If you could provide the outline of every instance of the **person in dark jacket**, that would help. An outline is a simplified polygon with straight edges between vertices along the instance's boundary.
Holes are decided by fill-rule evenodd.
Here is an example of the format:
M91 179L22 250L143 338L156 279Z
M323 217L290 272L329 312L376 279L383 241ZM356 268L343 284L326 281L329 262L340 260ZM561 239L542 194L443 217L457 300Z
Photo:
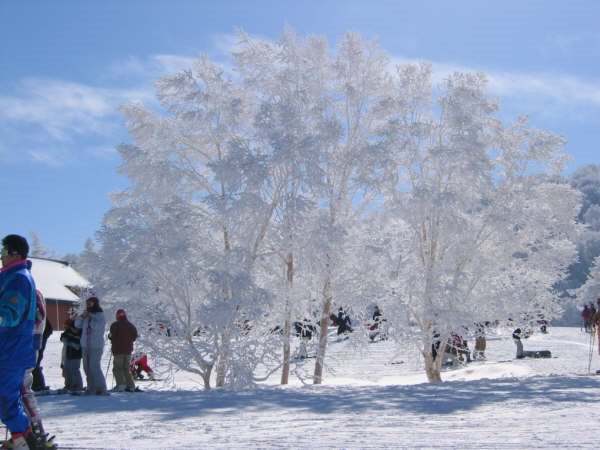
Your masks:
M337 333L338 335L345 334L353 332L351 324L351 320L348 314L344 311L343 307L339 307L337 315L333 314L330 315L330 318L334 325L338 327Z
M372 317L372 321L368 325L369 335L369 339L374 342L376 339L383 340L387 340L387 333L384 325L386 321L381 310L379 306L375 305L373 311Z
M41 345L38 351L36 365L32 373L33 377L33 381L32 388L34 392L41 391L45 391L50 389L45 382L45 378L43 374L43 368L41 365L47 341L50 336L53 332L53 328L50 321L46 316L42 336Z
M82 357L82 352L80 340L82 331L74 326L74 320L76 316L76 312L72 311L64 324L64 330L60 337L63 346L61 358L61 366L65 383L64 387L71 395L80 395L83 390L83 382L80 370Z
M133 352L133 345L138 336L137 329L128 319L124 309L119 309L116 313L116 320L111 324L110 329L109 338L111 341L111 348L113 356L113 374L116 381L115 391L125 391L132 392L139 391L136 387L132 376L129 369L130 365L131 356Z
M586 303L583 308L581 315L582 316L583 324L585 332L589 332L591 330L591 326L592 312L591 308Z
M516 328L513 332L512 336L515 344L517 348L516 355L516 359L520 359L524 357L523 349L523 345L521 339L523 336L524 338L521 328Z

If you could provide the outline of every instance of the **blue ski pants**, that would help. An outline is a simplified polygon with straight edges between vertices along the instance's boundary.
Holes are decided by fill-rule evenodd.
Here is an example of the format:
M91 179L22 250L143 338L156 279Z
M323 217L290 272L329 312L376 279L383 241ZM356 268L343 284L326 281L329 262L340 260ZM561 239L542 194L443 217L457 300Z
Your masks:
M21 389L25 373L25 368L4 367L0 369L0 419L7 427L11 433L24 432L29 428L29 420L23 405Z

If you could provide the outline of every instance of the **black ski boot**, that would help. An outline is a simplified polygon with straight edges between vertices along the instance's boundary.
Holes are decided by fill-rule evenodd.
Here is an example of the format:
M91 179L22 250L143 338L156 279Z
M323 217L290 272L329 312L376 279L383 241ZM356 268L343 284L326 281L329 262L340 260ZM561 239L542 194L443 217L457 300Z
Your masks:
M50 436L49 433L46 433L42 426L34 425L32 427L32 431L27 438L27 442L31 450L55 450L59 448L54 441L55 436Z

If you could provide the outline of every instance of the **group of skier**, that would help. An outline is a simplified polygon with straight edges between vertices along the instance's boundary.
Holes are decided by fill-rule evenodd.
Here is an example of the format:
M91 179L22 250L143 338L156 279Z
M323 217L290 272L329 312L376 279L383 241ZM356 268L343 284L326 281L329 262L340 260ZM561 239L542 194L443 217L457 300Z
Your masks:
M300 321L296 321L292 322L292 333L300 339L298 350L294 357L298 361L309 357L308 354L307 345L317 333L319 326L319 321L305 318ZM380 308L376 305L372 305L370 314L371 318L364 323L368 335L371 342L387 339L387 335L386 320ZM335 313L329 314L329 322L330 326L336 328L336 334L342 339L346 339L349 334L354 332L353 323L352 319L348 311L344 307L340 306ZM271 332L283 333L281 326L276 326Z
M31 261L27 260L29 249L28 242L24 237L12 234L2 240L0 280L0 417L11 437L0 443L0 449L57 449L54 438L45 431L35 395L49 393L40 365L46 341L52 331L51 325L46 315L46 307L43 295L37 288L31 273ZM101 365L101 359L104 351L106 319L98 297L90 296L85 303L85 310L79 315L75 309L69 310L60 339L63 345L61 357L61 366L65 386L55 392L77 395L109 395ZM117 384L113 390L134 392L141 391L135 385L134 378L140 379L144 370L152 380L153 372L144 353L133 355L133 342L137 339L137 329L128 319L124 309L119 309L111 326L108 337L111 342L114 378ZM80 369L83 364L86 386L84 387Z
M32 262L28 261L29 246L26 239L18 235L13 234L3 237L1 253L2 268L0 272L0 418L10 433L10 438L1 444L1 448L26 449L39 449L56 448L52 438L44 431L38 406L32 390L33 374L42 344L42 338L46 320L44 296L38 291L30 271Z
M442 347L442 339L440 333L436 331L433 334L431 349L431 353L434 360L442 349L441 362L442 366L450 367L454 367L472 362L473 359L485 359L485 337L482 328L476 342L476 349L473 353L472 358L468 343L459 333L452 332Z
M105 318L97 297L93 296L86 300L86 309L81 315L77 315L75 310L69 310L69 315L60 338L63 345L61 364L65 385L61 391L75 395L108 395L106 381L102 371L101 360L104 350ZM134 379L143 379L142 371L145 371L151 380L155 377L147 361L147 355L140 352L133 354L134 343L138 336L137 328L130 322L124 309L117 309L115 316L115 320L110 326L108 335L111 345L112 372L116 385L112 390L116 392L138 392L142 391L135 385ZM82 361L86 380L86 387L84 390L80 370Z
M443 348L442 361L442 365L454 367L464 364L469 363L474 360L482 360L486 359L485 351L487 346L486 335L486 330L491 326L490 322L475 324L475 347L471 358L471 353L469 349L467 341L460 334L453 332L447 340ZM512 334L513 341L516 346L516 359L527 357L541 358L550 357L551 353L547 350L524 351L522 340L528 338L532 332L530 328L526 327L517 327ZM442 345L440 334L434 331L432 342L432 355L435 359ZM547 322L544 320L538 320L540 332L547 333Z
M596 305L592 302L585 304L582 310L581 314L584 330L587 332L591 332L595 330L597 326L600 322L600 297L596 301Z

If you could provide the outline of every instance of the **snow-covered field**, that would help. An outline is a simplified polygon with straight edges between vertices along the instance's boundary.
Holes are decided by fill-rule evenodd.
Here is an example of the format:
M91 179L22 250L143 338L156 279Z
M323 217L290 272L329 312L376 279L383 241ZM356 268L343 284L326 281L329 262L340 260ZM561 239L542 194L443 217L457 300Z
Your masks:
M277 386L278 376L260 387L242 392L205 391L187 374L170 372L151 358L150 363L163 371L164 381L139 383L144 393L120 393L105 397L44 396L39 399L47 431L57 435L56 441L62 448L95 449L182 449L289 448L293 449L398 448L462 449L599 448L597 432L600 413L600 376L587 375L590 352L590 336L577 328L550 328L547 335L537 333L524 342L525 350L550 349L554 358L514 360L515 347L507 331L488 340L487 361L443 372L444 384L426 384L420 361L405 351L400 351L389 341L357 345L358 333L344 341L331 340L324 385L303 384L297 378L287 387ZM50 338L43 363L47 384L54 388L63 387L59 366L60 343L56 331ZM297 375L308 375L313 370L314 359L295 367ZM591 364L592 373L600 366L596 344ZM112 376L109 372L107 383L112 386Z

